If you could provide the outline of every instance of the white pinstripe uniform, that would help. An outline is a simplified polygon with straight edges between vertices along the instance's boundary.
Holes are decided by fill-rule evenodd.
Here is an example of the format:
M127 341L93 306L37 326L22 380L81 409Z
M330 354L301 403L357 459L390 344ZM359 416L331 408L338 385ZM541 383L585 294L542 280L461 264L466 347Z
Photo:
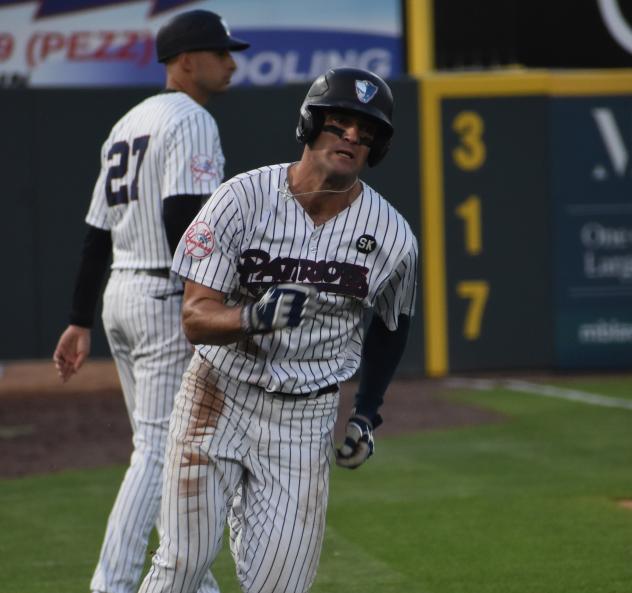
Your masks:
M319 290L316 316L299 327L250 337L226 346L199 346L177 395L170 428L161 520L164 534L152 568L141 589L142 593L192 592L218 551L232 494L241 487L241 498L231 522L231 547L244 593L300 593L309 589L315 576L324 533L333 429L338 401L337 384L353 376L361 357L363 309L371 306L391 330L396 329L399 314L413 314L416 285L417 242L406 221L387 201L366 184L355 202L326 223L316 227L298 202L285 192L288 164L266 167L240 175L221 185L182 238L174 259L173 270L183 277L226 294L227 305L238 305L255 300L269 285L285 282L311 283ZM334 385L332 392L318 395L318 390Z
M223 176L224 160L216 124L211 115L183 92L171 92L150 97L129 111L113 128L102 149L102 168L95 187L86 222L92 226L111 231L113 250L112 272L104 294L103 321L111 351L117 366L133 431L134 451L109 519L99 561L91 583L91 590L110 593L132 593L137 588L145 558L148 536L158 517L164 452L169 418L174 398L192 353L181 327L182 282L173 275L148 275L147 270L170 269L172 260L162 218L162 199L179 195L209 195L218 187ZM218 591L209 572L200 591Z

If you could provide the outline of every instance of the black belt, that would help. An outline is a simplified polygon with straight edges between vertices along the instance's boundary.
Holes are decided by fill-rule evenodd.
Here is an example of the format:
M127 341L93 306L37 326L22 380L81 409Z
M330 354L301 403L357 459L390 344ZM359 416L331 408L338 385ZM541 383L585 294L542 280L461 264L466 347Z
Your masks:
M134 271L135 274L153 276L153 277L170 278L170 268L154 268L152 269L138 269Z
M327 394L337 392L339 387L337 383L333 384L320 389L314 394L316 397ZM311 392L307 394L297 394L282 392L271 392L272 395L275 395L291 397L299 397L304 396L311 395Z
M324 387L318 390L316 394L318 396L336 392L338 391L339 387L337 383L334 383L334 384Z

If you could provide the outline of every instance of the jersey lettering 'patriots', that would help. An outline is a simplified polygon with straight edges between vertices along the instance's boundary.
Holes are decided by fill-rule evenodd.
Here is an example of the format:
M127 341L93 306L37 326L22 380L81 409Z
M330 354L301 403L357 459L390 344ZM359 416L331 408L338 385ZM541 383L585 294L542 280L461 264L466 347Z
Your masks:
M269 253L260 249L248 249L241 256L241 260L237 267L240 275L240 284L246 287L254 295L259 295L266 290L269 286L287 282L310 283L320 290L362 298L366 297L368 290L367 278L368 268L350 263L324 260L317 261L287 257L277 257L272 260Z
M371 307L391 331L396 328L400 314L413 315L416 286L417 242L407 222L385 199L367 185L351 205L324 224L315 225L297 200L283 196L289 164L281 164L263 168L238 175L219 187L189 227L196 228L203 222L211 229L215 242L212 253L202 259L187 254L186 233L175 254L172 270L184 278L223 293L230 307L253 302L253 298L273 284L292 282L313 284L318 290L315 315L304 320L300 327L252 337L233 344L198 346L198 353L213 366L236 381L257 385L267 390L298 394L311 392L351 377L360 365L364 309Z

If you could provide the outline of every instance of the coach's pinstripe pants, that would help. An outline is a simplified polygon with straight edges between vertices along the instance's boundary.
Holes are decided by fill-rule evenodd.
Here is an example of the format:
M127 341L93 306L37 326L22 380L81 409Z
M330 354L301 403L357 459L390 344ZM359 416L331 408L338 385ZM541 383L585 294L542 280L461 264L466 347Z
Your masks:
M182 286L172 279L136 274L130 270L112 272L104 296L103 322L112 354L116 363L133 432L133 454L108 521L100 556L91 584L91 591L102 593L134 593L137 589L145 559L148 537L158 517L161 491L165 444L173 401L192 352L181 328ZM216 585L209 572L200 591L204 593L217 593Z

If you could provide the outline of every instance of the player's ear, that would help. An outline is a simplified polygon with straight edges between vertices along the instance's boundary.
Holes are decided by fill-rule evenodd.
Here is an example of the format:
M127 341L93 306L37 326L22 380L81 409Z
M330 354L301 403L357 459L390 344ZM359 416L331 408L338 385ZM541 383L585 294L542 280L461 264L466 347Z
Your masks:
M186 51L179 54L176 58L180 69L185 72L191 72L194 66L193 64L194 58L193 60L192 52L186 52Z

